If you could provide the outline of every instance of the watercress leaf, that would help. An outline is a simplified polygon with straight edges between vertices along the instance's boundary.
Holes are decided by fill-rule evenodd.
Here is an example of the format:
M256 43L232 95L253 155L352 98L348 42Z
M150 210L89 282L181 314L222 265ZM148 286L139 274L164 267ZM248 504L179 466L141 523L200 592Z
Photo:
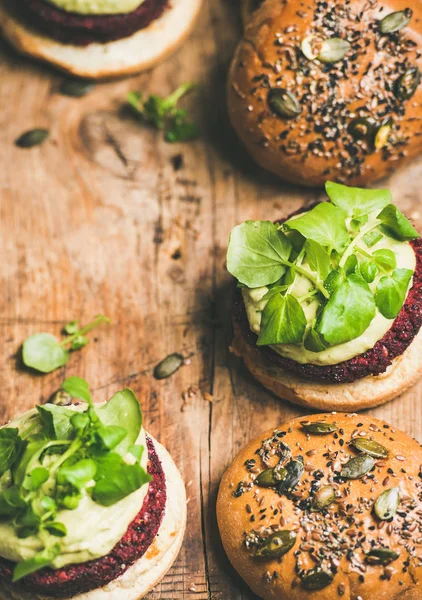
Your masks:
M73 340L71 344L71 350L73 351L81 349L89 343L89 339L86 336L82 335L77 335Z
M295 281L297 275L296 270L292 267L286 271L283 281L285 285L286 284L289 288Z
M56 337L47 333L39 333L31 336L23 342L22 355L23 361L26 366L34 369L43 373L49 373L66 364L69 358L69 352L64 348L60 344Z
M322 202L309 211L301 216L291 219L285 223L285 227L299 231L305 237L318 243L324 247L333 248L337 250L342 250L349 240L349 235L345 223L345 214L341 209L327 202Z
M350 341L358 337L367 329L375 315L376 311L375 299L371 290L363 278L356 274L351 274L336 290L331 297L321 314L321 316L316 328L328 345L335 346Z
M196 124L186 119L186 117L176 116L169 120L165 134L165 141L172 143L183 142L195 140L200 137L200 129Z
M356 272L358 268L358 261L356 255L352 254L347 258L345 265L344 264L344 269L346 276Z
M373 252L372 257L376 264L380 267L384 269L391 270L395 269L397 265L396 261L396 257L393 251L388 249L381 249Z
M232 230L227 254L227 270L242 283L251 288L264 286L278 281L285 272L284 262L290 257L291 245L286 236L276 225L268 221L247 221Z
M41 521L40 517L34 510L31 504L28 504L24 512L18 515L15 519L16 524L25 529L22 533L21 537L27 537L37 532L39 528Z
M55 545L44 549L31 559L18 563L14 570L13 577L13 583L39 570L50 565L60 554L60 544L55 544Z
M96 484L93 491L93 496L94 501L104 506L111 506L134 492L151 480L150 475L138 464L130 465L122 464L120 468L109 472L106 478L99 480Z
M40 506L45 513L52 513L56 512L57 508L57 504L55 500L49 496L43 496L40 501Z
M313 328L308 330L308 331L305 337L304 344L305 349L314 352L320 352L326 350L327 346L326 346L322 337L320 333Z
M139 436L142 426L142 412L137 398L132 390L127 388L118 392L103 406L97 411L99 417L102 424L106 426L111 425L121 427L127 431L127 436L113 449L117 454L124 456L127 452L129 447L135 444Z
M126 98L129 105L133 111L137 116L143 116L143 97L141 93L136 91L132 91L128 93L127 98Z
M4 492L0 494L0 517L14 517L18 515L27 508L27 504L21 495L21 492L18 486L15 485L6 489Z
M79 322L76 320L74 320L65 325L64 330L67 334L71 335L76 333L79 329Z
M91 395L89 389L89 385L86 380L82 379L83 378L73 376L68 378L63 382L62 387L65 391L69 393L72 397L77 398L83 400L89 404L93 404L92 403Z
M261 302L263 300L268 300L271 298L275 295L279 294L287 290L289 286L290 285L284 285L280 286L275 286L269 289L267 293L261 298Z
M58 522L49 522L45 524L44 528L52 535L56 537L64 537L68 534L66 526L62 523Z
M345 275L343 270L339 271L340 270L332 270L328 275L324 283L324 286L331 296L345 279Z
M319 243L308 238L305 243L305 255L311 269L318 274L319 279L325 280L331 268L331 263L329 254Z
M97 466L93 459L83 459L74 464L64 464L57 473L57 480L60 485L64 485L67 483L73 486L79 490L83 489L90 481L94 479L97 471Z
M96 463L97 471L95 477L96 482L102 479L107 478L109 474L120 469L123 464L122 457L114 452L109 452L105 453L101 452L95 452L91 454Z
M73 415L71 419L71 423L74 429L79 432L84 430L90 423L90 419L87 413L77 413Z
M392 204L388 204L378 215L378 219L383 223L387 232L394 237L401 241L408 241L419 238L419 234L418 233L408 219L400 212L396 206Z
M144 446L138 445L134 445L129 448L128 447L128 452L134 456L138 463L141 461L144 451Z
M375 279L378 273L378 267L373 261L368 259L364 259L360 264L360 271L362 276L367 283L372 283Z
M363 215L358 218L352 219L350 220L349 227L352 231L356 233L360 231L362 225L366 224L369 220L368 215Z
M408 289L410 281L413 275L413 271L408 269L395 269L391 276L383 276L378 283L376 291L376 304L382 315L388 319L393 319L397 317L403 305Z
M82 498L82 494L74 494L70 495L67 495L63 496L60 500L60 506L68 510L75 510L77 509Z
M377 244L383 237L382 233L377 229L366 233L363 237L363 239L368 248L370 248Z
M15 428L4 427L0 429L0 477L8 470L10 470L21 454L24 444L23 440L19 437L19 430Z
M42 421L44 430L47 435L50 439L54 439L67 440L71 439L73 432L73 428L71 420L75 415L75 412L65 407L58 406L53 404L46 404L41 406L36 407Z
M46 468L40 467L36 467L31 471L30 476L33 490L38 490L49 478L49 472Z
M261 330L257 341L257 345L280 344L299 344L302 342L306 327L307 321L302 307L296 298L289 293L285 296L277 295L270 299L266 305L262 314Z
M325 186L327 194L332 202L343 210L347 215L355 218L372 213L373 211L381 209L392 202L392 196L390 191L385 189L366 189L351 187L328 181Z
M102 446L110 450L113 449L121 443L125 438L128 434L127 430L119 426L113 425L107 426L101 426L97 429L96 434L97 438L101 441Z

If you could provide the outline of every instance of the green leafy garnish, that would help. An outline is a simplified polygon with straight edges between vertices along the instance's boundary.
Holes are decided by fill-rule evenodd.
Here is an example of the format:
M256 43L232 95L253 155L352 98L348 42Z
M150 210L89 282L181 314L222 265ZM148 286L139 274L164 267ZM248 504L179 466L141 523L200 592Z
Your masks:
M342 209L346 215L355 219L372 213L383 208L387 205L392 202L392 196L390 191L385 189L366 189L351 187L332 182L327 182L325 186L326 191L332 203Z
M388 204L379 214L377 218L381 221L388 233L401 241L408 241L416 239L420 236L408 219L399 211L397 207L392 204Z
M151 477L140 464L144 448L136 443L142 428L142 415L137 398L131 390L126 389L115 394L109 402L97 409L93 403L87 381L77 377L71 377L63 382L63 389L74 397L87 403L87 407L80 405L82 411L51 404L37 407L37 412L21 424L21 429L4 427L0 429L0 468L8 474L8 479L0 489L0 518L14 528L17 536L21 538L35 536L44 543L44 548L30 559L17 564L12 580L16 581L44 567L51 566L61 551L61 538L66 538L68 532L60 517L62 510L77 510L81 499L88 495L95 502L103 506L110 506L122 500L150 481Z
M345 224L345 214L341 209L327 202L324 202L317 205L312 209L301 216L291 219L285 223L285 227L299 231L304 237L330 249L343 250L350 237Z
M152 95L146 98L139 92L130 92L127 97L127 101L132 110L141 121L154 127L157 129L165 131L164 136L165 140L172 143L190 141L198 138L200 134L199 128L189 120L185 110L178 108L178 101L189 92L196 88L197 84L183 84L168 96L163 98L156 95Z
M395 269L391 276L385 276L381 278L377 286L375 298L377 307L383 316L389 319L393 319L398 315L400 311L407 293L408 287L414 271L407 269Z
M289 294L282 296L279 294L272 297L266 305L262 315L262 325L260 334L257 343L258 345L281 344L300 344L304 336L307 322L303 309L298 301L293 295Z
M53 335L48 333L41 333L32 335L23 342L22 353L23 363L28 367L43 373L49 373L65 365L69 359L70 355L70 351L78 350L87 344L89 340L83 335L103 323L110 323L110 318L99 314L93 321L84 327L67 336L64 340L60 341Z

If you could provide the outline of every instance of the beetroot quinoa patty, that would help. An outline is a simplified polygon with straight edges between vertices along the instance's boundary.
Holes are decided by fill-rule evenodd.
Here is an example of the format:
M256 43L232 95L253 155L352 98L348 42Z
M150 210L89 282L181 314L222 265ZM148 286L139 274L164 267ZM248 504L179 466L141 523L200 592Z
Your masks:
M153 478L149 485L148 493L141 510L129 526L126 533L109 554L101 558L84 563L67 566L57 570L45 568L23 579L22 583L12 584L17 590L21 589L58 598L71 596L101 587L123 575L127 569L143 556L151 545L159 530L164 514L167 496L165 475L151 439L147 438L147 443L149 459L148 472ZM0 558L0 586L2 579L6 579L10 582L14 566L10 561Z
M285 371L294 373L305 379L335 383L349 383L371 375L375 376L385 372L395 358L403 354L418 333L422 325L422 240L418 239L410 242L416 256L416 265L412 287L400 312L394 321L389 331L375 345L372 349L351 359L337 364L324 366L309 364L301 364L291 359L283 357L269 347L256 345L258 336L250 330L243 299L240 290L236 292L233 309L233 318L236 334L244 337L248 343L256 348L270 361Z
M168 0L145 0L136 10L126 14L90 16L67 12L41 0L18 0L17 9L19 13L30 25L62 43L83 46L92 43L105 43L131 36L138 31L148 27L152 22L160 17L168 5Z

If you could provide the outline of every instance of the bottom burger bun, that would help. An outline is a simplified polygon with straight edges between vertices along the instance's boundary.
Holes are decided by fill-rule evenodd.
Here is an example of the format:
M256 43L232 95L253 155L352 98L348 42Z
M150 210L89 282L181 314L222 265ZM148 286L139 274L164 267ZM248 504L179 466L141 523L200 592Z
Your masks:
M224 548L232 565L257 596L266 600L422 600L422 530L421 506L422 484L421 476L422 448L417 442L385 422L368 416L340 413L326 413L290 420L256 438L239 453L222 478L217 501L218 524Z
M203 0L174 0L162 16L146 28L139 31L132 36L108 43L93 43L86 46L63 44L42 34L21 19L17 13L13 0L0 0L0 32L11 45L21 53L49 63L74 76L97 79L127 75L150 68L176 49L182 43L189 33L201 6Z
M148 436L152 441L165 473L167 489L172 491L167 496L167 500L164 517L157 535L152 544L143 557L140 559L121 576L103 587L73 596L63 600L139 600L143 598L161 581L176 559L181 547L185 531L187 515L185 486L181 476L175 464L166 449L148 434ZM36 594L20 589L16 584L3 588L3 581L0 591L0 600L51 600L51 596Z
M401 356L397 357L385 373L377 376L369 376L351 383L331 383L306 380L294 374L289 373L268 361L258 349L247 342L237 324L235 322L235 333L232 345L232 351L238 356L242 358L247 368L260 383L280 398L305 407L320 410L356 411L378 406L395 398L417 382L422 377L422 354L420 350L422 342L422 329L408 348Z

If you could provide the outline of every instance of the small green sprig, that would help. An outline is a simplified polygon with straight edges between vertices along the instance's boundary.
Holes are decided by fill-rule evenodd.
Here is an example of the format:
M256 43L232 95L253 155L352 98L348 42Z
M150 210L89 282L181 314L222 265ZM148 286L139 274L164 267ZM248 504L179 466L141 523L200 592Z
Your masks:
M156 95L151 95L145 99L142 93L133 91L128 94L127 99L128 104L136 115L143 123L148 124L159 130L164 130L164 139L170 143L190 141L198 138L200 134L198 126L189 120L187 113L184 109L178 108L178 104L182 97L197 87L197 84L184 84L177 88L173 93L168 96L163 98Z
M62 388L74 397L87 403L88 407L82 412L54 405L37 406L37 413L23 430L6 427L0 429L0 519L10 523L20 538L35 536L43 543L43 549L30 559L20 562L15 568L13 580L16 581L52 563L62 550L60 540L68 534L66 527L60 520L61 511L77 509L83 495L89 495L94 502L103 506L111 506L136 491L151 479L140 463L144 448L136 445L142 426L142 414L136 397L132 391L127 389L117 393L103 406L97 409L93 404L87 382L77 377L71 377L64 381ZM128 461L127 454L132 456L133 460Z
M306 349L316 352L356 339L368 328L378 309L386 319L394 319L401 310L413 273L410 269L397 269L395 253L388 249L370 250L386 236L404 242L420 237L411 224L391 202L391 193L387 190L365 190L328 182L325 189L331 201L320 203L309 211L289 220L280 226L269 221L248 221L234 228L231 234L227 256L228 271L237 278L239 287L255 288L266 286L270 288L263 299L268 300L263 310L258 345L284 344L304 344ZM309 291L297 299L291 292L297 274L309 280ZM318 300L318 308L315 320L309 328L303 306L312 299ZM369 285L381 274L374 292Z
M111 322L109 318L103 315L98 315L92 322L85 326L80 328L77 321L73 321L67 324L64 329L68 335L60 342L54 335L47 333L40 333L32 335L25 340L22 347L22 358L25 365L42 373L49 373L65 365L69 359L71 352L81 349L89 343L89 340L85 334L103 323L109 324Z

